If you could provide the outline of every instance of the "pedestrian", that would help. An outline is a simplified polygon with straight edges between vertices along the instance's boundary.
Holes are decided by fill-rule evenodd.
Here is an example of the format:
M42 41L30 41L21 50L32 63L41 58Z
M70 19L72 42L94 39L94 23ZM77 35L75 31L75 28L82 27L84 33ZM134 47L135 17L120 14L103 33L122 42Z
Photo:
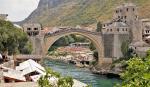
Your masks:
M3 58L0 52L0 64L3 62Z

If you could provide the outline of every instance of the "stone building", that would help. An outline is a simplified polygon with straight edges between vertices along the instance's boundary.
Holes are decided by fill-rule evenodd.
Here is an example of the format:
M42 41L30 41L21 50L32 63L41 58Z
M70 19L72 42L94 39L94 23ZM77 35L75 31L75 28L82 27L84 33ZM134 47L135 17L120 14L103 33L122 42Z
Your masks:
M138 20L138 13L136 5L135 5L131 3L127 3L123 4L117 7L115 11L114 10L114 15L113 19L121 19L121 21L128 24L128 25L132 25L132 22Z
M0 20L6 20L8 15L9 14L0 14Z
M43 34L42 36L43 32L42 29L43 31L43 29L41 24L37 23L27 23L23 25L23 31L27 33L29 36L30 41L32 42L33 50L32 54L40 54L38 55L42 54L42 50L41 47L42 49L43 39Z
M149 29L147 22L143 22L143 21L139 19L138 15L138 11L137 6L132 3L126 3L119 6L114 10L114 14L112 20L109 21L104 23L103 26L102 32L104 36L104 43L106 47L104 48L108 49L113 50L113 54L111 54L112 57L116 57L118 58L123 56L121 50L121 46L123 42L127 42L130 43L130 47L132 47L135 51L140 53L143 50L140 49L145 49L143 51L143 53L148 49L149 45L143 41L143 36L142 34L144 33L144 36L150 33ZM110 46L109 42L113 44ZM138 51L138 47L140 50L141 51ZM109 55L110 57L110 54L106 54ZM144 32L143 31L144 28ZM112 47L114 48L111 48Z
M136 5L135 5L132 3L126 3L124 4L123 4L117 7L115 11L114 10L114 14L113 18L114 20L118 19L123 22L127 24L129 29L130 37L130 39L134 42L143 40L142 39L142 31L140 31L141 28L139 20L138 13ZM138 37L137 35L138 33Z
M29 36L34 36L41 35L41 32L42 28L41 24L35 23L27 23L23 25L23 29L25 33L26 31Z
M143 31L143 40L147 42L148 43L150 43L150 19L142 19L142 21L141 19L142 23L143 29L142 27Z

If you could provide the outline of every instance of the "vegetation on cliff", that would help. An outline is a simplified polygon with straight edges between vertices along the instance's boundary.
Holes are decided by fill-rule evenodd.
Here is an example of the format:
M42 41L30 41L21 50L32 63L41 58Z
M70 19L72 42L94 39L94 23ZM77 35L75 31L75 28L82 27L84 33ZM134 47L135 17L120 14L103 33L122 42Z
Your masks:
M69 26L84 25L88 25L95 24L99 21L106 21L110 19L111 19L114 10L117 6L122 4L125 3L131 2L137 5L139 12L139 17L142 18L150 18L150 0L112 0L40 0L40 2L38 8L27 18L21 23L29 21L38 22L42 23L45 26Z

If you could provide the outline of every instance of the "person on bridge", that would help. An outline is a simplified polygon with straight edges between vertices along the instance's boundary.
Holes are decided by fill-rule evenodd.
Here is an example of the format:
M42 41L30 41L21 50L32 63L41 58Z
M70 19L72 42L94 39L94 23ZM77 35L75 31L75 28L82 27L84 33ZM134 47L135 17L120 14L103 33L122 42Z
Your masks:
M3 58L0 52L0 64L3 62Z

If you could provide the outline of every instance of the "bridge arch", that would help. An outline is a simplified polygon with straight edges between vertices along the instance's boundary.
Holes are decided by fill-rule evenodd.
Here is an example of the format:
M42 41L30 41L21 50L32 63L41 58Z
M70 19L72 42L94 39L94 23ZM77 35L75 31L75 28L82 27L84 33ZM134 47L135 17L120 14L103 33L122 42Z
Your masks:
M98 61L101 65L103 61L104 58L105 60L104 55L104 46L102 37L101 33L95 32L93 32L85 30L81 29L83 30L79 29L69 29L67 30L63 30L58 32L54 34L49 34L51 35L46 34L44 38L44 43L43 47L44 45L43 50L43 55L46 55L48 51L49 48L58 40L62 37L72 34L75 34L83 36L90 40L94 45L96 48L98 52Z

